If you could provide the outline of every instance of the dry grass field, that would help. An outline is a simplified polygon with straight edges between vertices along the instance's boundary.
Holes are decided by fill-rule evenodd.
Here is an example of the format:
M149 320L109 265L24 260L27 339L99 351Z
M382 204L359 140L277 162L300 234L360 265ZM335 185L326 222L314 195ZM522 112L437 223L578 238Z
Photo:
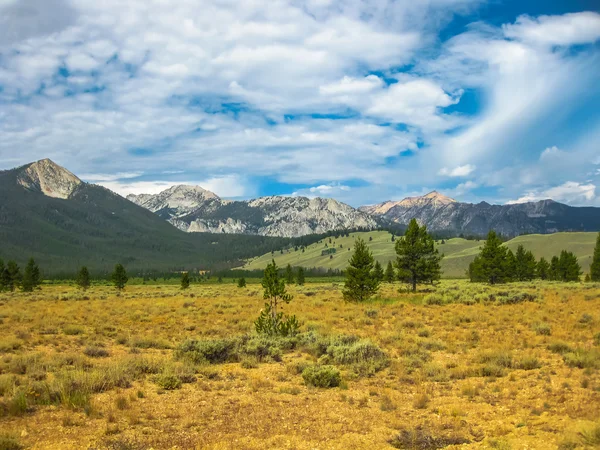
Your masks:
M120 297L109 287L95 287L84 294L69 286L48 286L33 294L0 294L0 449L270 449L473 449L576 449L600 447L600 285L536 283L491 287L459 281L444 281L435 291L412 294L398 293L399 286L384 285L379 299L367 304L344 303L338 284L312 284L289 288L296 298L285 309L303 321L302 334L292 339L270 339L254 337L252 325L263 303L260 285L239 289L232 285L194 286L184 293L174 286L129 286ZM338 385L330 388L313 387L310 383Z

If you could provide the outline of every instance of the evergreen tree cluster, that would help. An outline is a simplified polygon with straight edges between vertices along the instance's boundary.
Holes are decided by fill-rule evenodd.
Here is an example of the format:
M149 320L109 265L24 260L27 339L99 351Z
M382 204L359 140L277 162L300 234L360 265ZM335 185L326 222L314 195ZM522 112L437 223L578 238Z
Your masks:
M472 282L484 282L492 284L521 281L530 281L536 278L544 280L569 281L579 281L582 273L577 257L571 252L563 250L559 256L554 256L550 263L543 257L537 262L531 251L525 250L523 246L519 245L515 253L503 245L500 238L494 231L490 231L480 253L469 266L468 275Z
M14 292L18 287L24 292L32 292L40 286L42 281L40 270L33 258L30 258L23 273L17 263L14 260L8 261L5 266L3 259L0 259L0 291L5 291Z

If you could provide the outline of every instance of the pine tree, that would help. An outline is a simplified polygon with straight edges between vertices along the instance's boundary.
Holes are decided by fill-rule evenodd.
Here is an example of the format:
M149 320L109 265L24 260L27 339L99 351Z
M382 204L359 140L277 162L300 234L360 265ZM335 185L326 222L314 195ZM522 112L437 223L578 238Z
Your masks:
M90 275L87 267L83 266L78 273L76 283L78 287L84 291L85 291L89 288L91 284L90 279Z
M181 289L184 290L188 289L190 285L190 280L188 272L183 272L181 275Z
M507 249L504 264L505 269L504 272L504 281L509 282L514 281L518 279L517 270L517 263L515 254L513 253L511 249Z
M566 282L579 281L582 274L581 266L579 265L577 257L574 253L563 250L559 258L559 279Z
M382 267L379 261L375 261L373 272L373 276L380 284L384 279L384 272Z
M490 284L494 284L504 282L510 279L511 265L508 254L508 249L502 245L502 241L493 230L488 233L486 241L481 249L481 252L471 264L469 268L469 274L472 281L486 282Z
M403 238L396 241L395 248L397 256L396 267L398 269L400 278L412 285L412 292L416 291L417 284L429 282L432 283L441 278L441 269L440 262L443 257L435 247L433 239L426 229L425 225L419 226L416 219L412 219Z
M389 261L386 269L384 277L385 277L385 281L389 283L393 283L394 281L395 275L393 265L391 261Z
M525 251L523 245L519 245L516 252L515 257L515 264L514 279L518 281L528 281L532 280L535 276L535 272L536 266L535 257L531 251Z
M303 286L305 283L305 276L304 269L301 267L298 268L297 277L297 284L301 286Z
M357 238L355 242L354 252L349 261L349 266L346 270L346 274L345 287L343 291L343 296L346 301L354 301L361 302L367 300L377 293L379 286L379 281L373 277L374 259L365 242L362 238Z
M285 279L280 278L279 270L274 260L265 269L263 278L261 283L264 289L263 299L267 300L259 317L254 323L257 333L269 335L281 335L286 336L296 334L299 324L295 316L289 316L284 320L283 312L278 311L282 303L289 304L293 297L286 293L286 288Z
M20 269L16 262L11 260L12 261L8 261L3 273L4 284L6 289L12 292L20 285L21 279L21 274Z
M559 260L558 256L553 256L551 260L550 267L549 275L549 279L552 280L556 281L560 280L559 267Z
M596 245L594 250L592 263L590 269L590 277L591 281L595 281L596 282L600 281L600 232L597 238Z
M4 261L0 258L0 292L1 292L8 288L7 287L5 284L5 279L4 275L5 269Z
M34 289L38 288L41 283L40 276L40 271L33 258L30 258L24 272L22 279L21 288L23 292L33 292Z
M125 269L122 264L117 264L112 274L111 279L114 285L119 291L123 290L125 286L128 281L128 277Z
M246 281L244 277L243 277L238 280L238 285L237 283L238 288L245 288L246 286Z
M289 263L286 267L285 274L285 279L287 284L289 285L294 284L294 274L292 268L290 264Z
M549 278L550 274L550 265L547 260L543 257L542 256L537 264L536 271L536 276L542 280L546 280Z

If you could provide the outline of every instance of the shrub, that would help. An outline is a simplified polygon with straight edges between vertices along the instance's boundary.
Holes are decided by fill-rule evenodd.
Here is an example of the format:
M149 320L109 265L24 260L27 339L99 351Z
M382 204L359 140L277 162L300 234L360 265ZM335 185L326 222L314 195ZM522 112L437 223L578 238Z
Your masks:
M24 446L20 444L18 440L15 436L5 433L0 433L0 450L20 450L24 448Z
M534 328L535 331L537 335L541 335L550 336L551 334L551 328L549 324L545 323L538 323Z
M425 409L428 405L430 401L430 400L429 396L425 393L421 393L416 396L413 402L413 407L416 409Z
M93 346L89 346L91 347L86 347L83 351L84 354L89 357L98 358L107 357L109 356L109 352L105 349L99 347Z
M133 337L130 342L131 347L133 348L150 349L148 348L161 349L170 349L172 348L171 344L165 341L148 337Z
M389 442L392 447L399 449L415 449L432 450L445 448L452 445L459 445L471 443L470 441L462 436L454 435L433 435L431 431L421 427L418 427L413 430L404 430L397 436Z
M237 361L238 357L238 350L239 342L235 339L218 339L216 340L189 340L180 345L175 352L176 357L189 360L195 363L201 363L206 362L213 364L224 363L230 361Z
M566 343L562 341L557 341L552 343L548 346L548 350L549 350L554 353L561 354L569 353L573 352L573 350L571 346L570 346Z
M541 364L538 359L534 357L529 356L523 358L517 362L516 367L517 368L523 370L532 370L537 369L541 367Z
M181 388L182 382L178 376L173 374L165 373L167 374L160 374L154 378L154 382L160 387L165 390L175 390Z
M85 330L81 326L73 325L68 325L63 328L63 333L66 335L78 335L83 334Z
M445 304L445 301L443 296L439 294L433 293L434 294L429 294L424 297L424 303L427 305L438 305L440 306Z
M339 386L341 382L341 377L340 372L336 367L328 365L318 366L314 365L308 367L302 372L302 376L306 385L321 388L330 388Z
M574 367L584 369L588 368L595 369L600 368L600 351L594 349L590 350L582 349L578 349L573 352L567 353L563 356L564 362L570 367Z

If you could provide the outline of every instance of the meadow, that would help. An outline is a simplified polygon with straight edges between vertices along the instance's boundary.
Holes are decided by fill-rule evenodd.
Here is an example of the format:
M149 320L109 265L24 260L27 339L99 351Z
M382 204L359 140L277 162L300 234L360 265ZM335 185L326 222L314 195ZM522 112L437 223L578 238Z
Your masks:
M366 241L375 259L385 266L388 262L397 259L390 233L386 231L351 233L349 237L328 238L306 247L305 251L292 249L266 254L249 260L243 268L248 270L263 269L274 259L279 267L285 267L288 263L293 267L305 267L309 268L318 267L342 270L346 269L356 237L360 237ZM583 270L586 274L591 264L597 233L575 232L567 232L542 235L524 235L510 240L503 244L515 252L519 245L523 245L526 250L531 250L537 259L544 257L549 260L563 250L571 251L577 256ZM453 238L442 241L437 241L436 248L446 256L442 261L443 277L450 279L465 278L468 267L480 250L484 241L468 240L461 238ZM336 247L336 253L332 255L322 255L323 250Z
M449 279L416 294L400 292L401 284L383 284L379 297L363 305L343 302L340 283L316 283L288 287L295 299L284 309L302 321L301 334L292 338L262 338L254 334L253 323L264 303L259 283L240 289L233 284L194 285L185 292L174 286L128 286L121 295L111 287L95 286L84 293L68 285L46 286L32 294L0 293L0 449L192 449L394 449L583 449L600 447L600 284L541 282L490 286Z

